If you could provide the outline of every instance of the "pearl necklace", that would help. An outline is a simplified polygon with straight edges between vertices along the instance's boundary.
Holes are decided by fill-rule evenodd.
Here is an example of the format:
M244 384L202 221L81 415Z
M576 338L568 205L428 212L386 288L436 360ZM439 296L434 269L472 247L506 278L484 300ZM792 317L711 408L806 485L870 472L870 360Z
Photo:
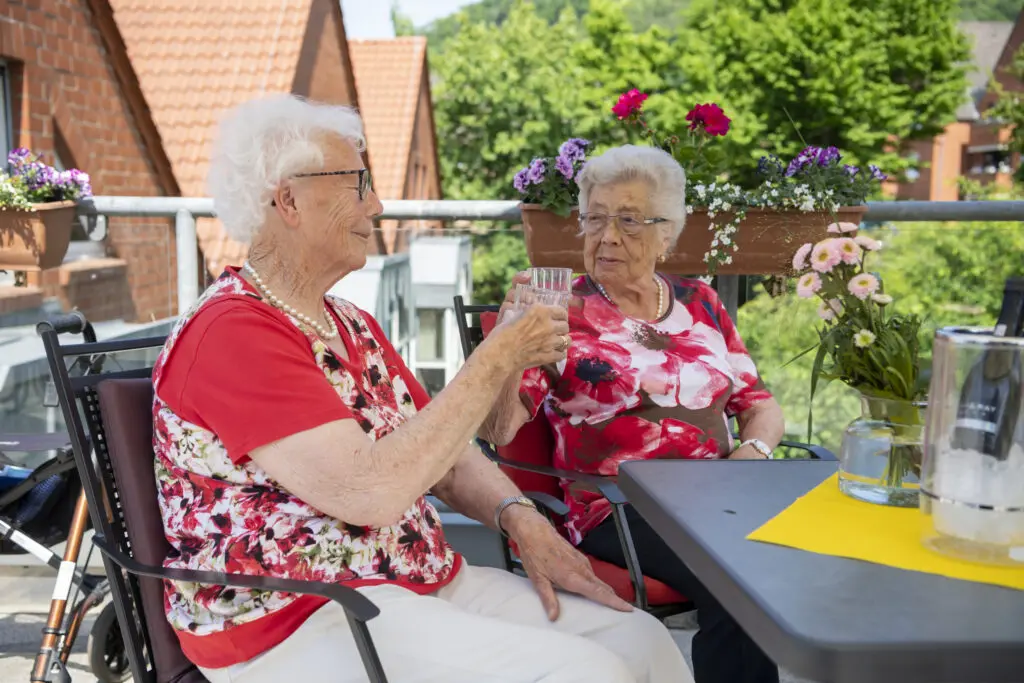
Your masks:
M328 327L298 311L278 298L265 284L260 276L247 260L243 265L243 269L249 274L265 299L273 306L292 316L313 329L324 341L329 341L338 335L338 330L332 316L325 310Z
M664 314L664 287L660 278L655 274L653 278L658 289L658 298L656 320L660 319ZM598 290L606 300L615 305L616 305L613 299L608 294L602 285L591 277L592 281Z

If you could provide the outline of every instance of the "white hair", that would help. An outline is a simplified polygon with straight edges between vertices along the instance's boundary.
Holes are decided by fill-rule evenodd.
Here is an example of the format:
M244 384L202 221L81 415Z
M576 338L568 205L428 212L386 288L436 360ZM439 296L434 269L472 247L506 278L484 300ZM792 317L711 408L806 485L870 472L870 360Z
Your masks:
M652 193L652 208L659 218L670 220L670 245L674 245L683 231L687 214L685 200L686 178L685 172L678 162L668 153L655 147L628 145L623 145L609 149L600 155L588 160L576 179L579 189L579 204L582 211L586 211L590 194L596 186L640 179L648 184Z
M296 173L323 170L322 136L336 134L353 143L361 153L366 147L362 121L354 109L349 107L314 103L292 95L282 95L245 102L231 111L221 120L212 153L207 182L217 215L229 237L247 243L262 226L264 214L279 183Z

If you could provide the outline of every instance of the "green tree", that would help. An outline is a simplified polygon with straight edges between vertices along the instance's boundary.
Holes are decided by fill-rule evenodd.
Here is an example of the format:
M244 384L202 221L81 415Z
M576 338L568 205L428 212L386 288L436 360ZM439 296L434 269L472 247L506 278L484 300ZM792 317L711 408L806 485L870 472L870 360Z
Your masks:
M685 10L690 6L690 0L627 0L625 7L628 18L635 28L642 30L655 26L670 32L682 24Z
M464 26L475 24L487 24L500 25L506 21L515 6L523 0L482 0L466 7L453 14L435 21L425 28L424 33L428 38L432 51L440 51L447 40L457 35ZM565 9L572 9L578 16L587 10L588 0L529 0L537 16L548 23L556 23Z
M390 16L394 32L396 36L409 36L416 35L416 31L412 21L409 17L401 12L397 0L392 0Z
M998 94L999 98L995 105L985 113L987 117L1003 121L1010 129L1009 151L1024 155L1024 97L1021 93L1004 89L1000 83L993 79L992 86ZM1014 55L1013 61L1007 70L1009 75L1020 82L1024 83L1024 47ZM1017 167L1016 176L1018 182L1024 185L1024 162Z
M851 164L878 163L891 171L904 166L892 146L909 140L931 138L953 119L966 87L963 63L969 57L968 43L956 26L956 0L696 0L679 35L680 61L688 80L668 118L675 119L696 101L718 101L734 119L733 130L724 142L737 162L734 178L750 180L752 162L768 151L784 156L794 156L805 143L839 146Z

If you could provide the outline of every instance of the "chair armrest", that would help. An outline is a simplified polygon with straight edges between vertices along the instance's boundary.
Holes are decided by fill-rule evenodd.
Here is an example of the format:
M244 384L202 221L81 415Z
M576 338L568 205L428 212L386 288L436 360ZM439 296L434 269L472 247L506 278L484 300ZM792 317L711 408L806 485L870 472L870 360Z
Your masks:
M369 599L355 590L343 585L274 577L171 568L143 564L112 547L106 539L97 534L93 538L94 545L117 565L132 574L155 578L252 589L312 595L327 598L339 604L350 614L360 621L367 622L380 614L379 608Z
M555 497L545 493L530 491L524 491L523 495L531 500L541 508L557 516L564 517L568 514L569 509L567 504Z
M556 468L548 466L525 463L509 460L499 455L494 447L489 443L481 439L477 439L478 445L488 458L499 465L516 469L568 480L590 483L598 486L604 482L611 481L610 478L597 475L593 475Z
M784 440L778 445L809 451L811 459L816 459L830 461L837 461L836 456L828 449L822 446Z

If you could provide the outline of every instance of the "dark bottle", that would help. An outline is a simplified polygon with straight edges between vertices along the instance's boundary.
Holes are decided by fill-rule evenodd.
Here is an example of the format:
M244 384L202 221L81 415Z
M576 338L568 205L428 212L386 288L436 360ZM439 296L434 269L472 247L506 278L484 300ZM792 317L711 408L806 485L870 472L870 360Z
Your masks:
M962 388L953 435L953 447L977 451L1004 460L1008 457L1020 413L1024 380L1019 353L1011 349L991 349L986 351L969 372ZM1021 336L1024 331L1024 278L1011 278L1006 282L1002 307L994 332L995 336Z

